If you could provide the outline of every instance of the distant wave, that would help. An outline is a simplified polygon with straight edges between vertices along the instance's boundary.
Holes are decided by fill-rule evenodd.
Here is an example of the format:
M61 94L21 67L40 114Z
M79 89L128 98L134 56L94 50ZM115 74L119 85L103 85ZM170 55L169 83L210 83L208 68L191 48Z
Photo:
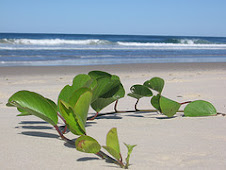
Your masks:
M196 39L169 39L162 42L157 42L159 43L153 42L116 42L120 45L129 46L164 46L168 45L171 46L178 45L176 46L185 45L196 45L194 46L199 45L223 45L222 44L218 44L212 43L206 40ZM226 44L223 44L224 45L226 45Z
M170 39L166 40L163 42L130 42L124 41L126 42L120 41L114 42L106 40L96 39L90 39L78 40L58 39L8 39L4 38L6 39L0 39L0 44L12 44L31 45L64 45L62 44L69 45L111 45L113 44L131 46L149 46L155 44L191 44L214 44L206 40L200 39Z
M212 43L206 40L196 39L169 39L162 42L137 42L117 41L115 42L107 40L97 39L72 40L65 39L0 39L0 49L5 50L126 50L153 49L165 50L166 49L200 49L226 49L226 44L222 44Z
M188 43L190 44L186 43L175 44L173 43L148 43L132 42L118 42L119 45L126 46L142 46L146 47L150 46L157 47L155 46L164 47L168 47L166 46L171 47L169 46L174 47L172 46L177 47L226 47L226 44L200 44Z
M46 45L50 46L61 45L96 45L111 44L111 42L106 40L95 39L79 40L75 40L57 39L2 39L1 38L0 43L5 44L13 44L30 45Z
M206 40L200 39L186 39L188 38L183 39L179 39L171 38L173 39L169 39L164 42L166 43L181 44L213 44L211 42Z

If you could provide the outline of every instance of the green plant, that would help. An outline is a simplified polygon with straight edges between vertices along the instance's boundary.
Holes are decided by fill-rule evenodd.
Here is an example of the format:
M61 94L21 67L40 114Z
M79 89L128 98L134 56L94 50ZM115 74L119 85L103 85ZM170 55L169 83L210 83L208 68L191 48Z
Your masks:
M139 98L144 97L152 96L152 89L158 93L151 98L151 103L154 108L158 110L155 110L169 117L173 117L179 110L181 106L181 105L188 104L185 108L183 112L184 112L184 116L194 117L203 116L208 116L217 115L217 112L214 106L210 103L204 100L188 101L181 103L175 101L170 99L163 96L162 97L162 93L165 83L163 79L158 77L155 77L151 79L146 81L145 81L143 85L133 85L131 88L132 93L130 93L127 95L138 99L136 104L135 105L135 110L138 111L136 107L137 104L139 100ZM149 88L148 90L146 89Z
M118 165L123 168L128 168L128 164L124 165L122 161L116 160L108 155L101 151L99 146L94 139L86 135L86 131L85 127L87 119L87 116L90 105L97 111L101 110L108 105L115 101L124 96L125 92L123 87L119 79L116 75L111 75L107 73L98 71L94 71L89 73L91 75L81 74L77 75L73 80L73 85L66 85L61 91L58 97L58 104L47 98L46 98L39 94L34 92L22 90L17 92L11 96L8 100L7 106L12 107L16 107L20 113L18 116L24 116L33 115L38 117L51 124L57 131L62 139L71 144L74 142L64 136L64 131L65 133L67 127L73 134L81 136L76 140L77 147L78 151L79 146L83 144L88 145L85 150L83 149L79 151L83 151L94 153L102 158L117 164ZM66 125L64 130L62 132L58 125L58 116L62 119ZM111 139L115 141L114 137Z
M112 162L118 165L122 168L128 169L130 156L132 152L133 148L137 145L131 145L125 144L125 147L126 145L128 151L126 161L126 163L123 163L122 155L121 154L120 147L118 139L117 129L116 128L112 128L108 133L106 139L106 146L102 146L109 154L115 158L116 159ZM79 151L89 153L100 154L101 146L95 139L89 136L83 135L84 136L80 136L76 141L76 149ZM106 156L105 154L104 156Z
M52 101L34 92L26 91L20 91L12 95L9 99L7 105L13 107L17 107L18 111L21 112L18 116L24 116L33 115L38 117L51 124L57 131L64 141L72 143L72 141L64 136L64 135L59 129L58 124L58 116L57 109L59 108L61 114L64 121L67 125L70 131L74 134L80 136L75 143L77 150L90 153L94 153L104 159L106 159L118 165L123 168L128 168L129 162L129 156L131 152L131 147L128 153L127 163L124 165L120 155L120 161L116 155L116 154L120 154L119 148L115 149L115 143L118 144L117 132L115 128L110 131L107 136L107 143L106 150L115 158L112 158L100 150L101 149L100 145L96 141L96 140L86 135L85 125L86 123L88 110L92 99L92 93L91 89L84 87L80 88L75 90L74 92L66 102L61 99L58 100L59 107Z
M111 156L108 155L101 151L101 145L93 138L87 135L85 127L87 120L91 120L98 116L125 112L152 111L159 112L169 117L173 117L179 110L181 106L187 104L184 110L184 116L190 117L205 116L210 116L219 114L211 103L203 100L189 101L181 103L172 100L161 95L165 84L163 78L156 77L144 82L143 85L136 84L131 87L128 96L135 98L137 101L135 105L135 110L125 111L117 111L117 104L119 99L125 96L125 91L118 76L100 71L92 71L87 74L80 74L74 77L72 85L66 85L60 92L57 103L37 93L25 90L19 91L12 95L8 100L7 106L12 107L16 107L20 113L18 116L24 116L33 115L38 117L51 124L56 130L62 139L74 145L71 139L66 138L64 134L67 128L74 134L81 136L75 141L76 149L79 151L96 154L102 158L112 162L118 165L122 168L128 168L130 156L135 145L131 145L125 144L128 150L126 161L123 162L120 149L117 132L117 128L113 128L108 132L106 140L106 145L102 146ZM137 105L141 97L151 97L151 104L157 110L138 110ZM115 101L115 112L98 114L101 110ZM87 119L88 112L90 105L96 112L95 116ZM61 131L58 125L58 117L62 119L65 124L64 129ZM152 90L156 92L154 96Z
M92 71L88 73L89 76L97 82L97 86L94 88L93 93L93 98L92 100L91 107L96 111L96 115L91 119L94 119L98 114L101 110L110 104L116 101L115 110L116 112L117 110L116 106L119 99L125 96L125 91L122 84L121 85L120 79L118 76L109 74L109 73L104 72L100 71Z
M137 99L135 106L135 110L138 111L137 107L138 101L139 103L140 98L145 97L149 97L153 95L152 91L147 87L143 85L135 84L137 85L133 85L130 89L131 93L128 94L128 96L132 97Z
M24 116L33 115L38 117L51 124L58 132L62 139L66 139L63 135L59 130L59 127L57 126L58 120L57 111L57 107L55 103L49 99L46 98L41 95L34 92L27 91L23 90L24 91L19 91L14 94L8 99L8 103L6 105L10 107L17 107L18 111L21 112L18 116Z
M92 71L88 73L88 75L84 74L80 74L76 76L73 80L72 86L68 85L65 86L61 91L58 98L58 105L60 101L62 101L67 102L76 90L82 87L86 87L91 89L93 94L92 97L91 103L91 107L96 111L96 113L94 117L90 118L90 120L93 120L103 108L116 101L115 110L116 110L117 101L125 95L125 91L122 85L118 76L114 75L101 71Z

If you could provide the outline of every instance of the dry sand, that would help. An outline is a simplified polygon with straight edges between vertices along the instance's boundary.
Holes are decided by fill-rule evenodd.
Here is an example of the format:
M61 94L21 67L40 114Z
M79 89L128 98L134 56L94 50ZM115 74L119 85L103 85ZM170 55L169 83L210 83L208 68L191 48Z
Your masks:
M165 86L163 95L180 102L190 100L203 99L211 102L216 107L218 112L226 113L226 63L192 63L182 64L138 64L128 65L94 66L58 67L0 67L0 130L1 134L0 149L0 169L5 170L10 169L17 170L32 169L36 170L63 169L67 170L76 169L119 169L116 165L107 163L94 155L79 152L58 138L57 132L48 124L33 116L21 117L16 117L18 111L14 108L7 108L5 105L9 97L18 90L28 90L37 92L56 101L60 90L67 84L71 84L73 77L78 74L83 73L87 73L92 70L101 70L116 74L120 77L127 93L133 84L140 84L156 75L165 79ZM222 116L189 118L182 117L178 114L175 118L166 119L162 116L155 113L123 113L115 115L105 116L87 123L87 134L95 138L103 145L105 145L105 137L108 131L113 127L117 127L122 153L125 158L126 154L126 149L122 142L132 144L137 144L131 157L131 165L129 169L143 170L150 169L225 169L226 165L226 116ZM127 96L119 101L118 110L132 110L136 100ZM150 104L150 98L145 98L140 101L138 108L147 109L152 108ZM112 104L101 112L111 112L113 107ZM65 135L71 139L77 138L73 134L69 133ZM95 112L90 108L90 115Z

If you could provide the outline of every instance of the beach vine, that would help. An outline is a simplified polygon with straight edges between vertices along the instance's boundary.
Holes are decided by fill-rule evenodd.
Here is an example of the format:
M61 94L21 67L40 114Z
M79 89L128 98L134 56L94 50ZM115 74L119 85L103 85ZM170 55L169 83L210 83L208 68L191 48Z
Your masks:
M116 128L112 128L108 133L106 139L106 146L101 146L97 141L97 140L86 134L86 124L87 120L93 120L97 117L105 115L128 112L156 112L164 115L168 117L173 117L178 112L184 112L184 116L190 117L205 116L211 116L219 114L226 115L221 113L217 113L216 109L210 102L202 100L179 102L170 99L162 95L162 93L165 83L163 79L158 77L150 78L152 79L146 81L142 84L136 84L131 86L128 96L136 99L134 110L120 111L117 108L117 104L121 98L125 97L125 91L119 77L103 71L92 71L87 74L80 74L74 77L72 85L67 85L59 92L57 103L37 93L25 90L18 91L11 96L8 100L7 106L12 107L16 107L20 113L18 116L24 116L33 115L39 117L53 126L64 141L75 146L78 151L89 153L92 153L109 162L114 163L122 168L128 169L129 165L129 160L133 149L136 145L125 144L128 151L127 156L124 163L120 149L117 130ZM137 106L139 100L144 97L151 97L150 102L154 109L146 110L139 110ZM100 113L104 108L115 102L114 111L109 113ZM66 133L67 129L75 135L79 136L75 142L64 135ZM95 110L94 116L87 117L90 106ZM60 127L58 125L58 118L62 119L65 125ZM186 105L183 111L179 110L182 105ZM110 155L107 154L101 150L101 148L105 149Z

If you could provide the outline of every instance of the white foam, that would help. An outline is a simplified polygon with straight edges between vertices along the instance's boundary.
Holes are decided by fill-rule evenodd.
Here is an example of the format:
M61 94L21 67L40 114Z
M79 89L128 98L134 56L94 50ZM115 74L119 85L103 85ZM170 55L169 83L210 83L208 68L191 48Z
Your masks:
M49 46L60 45L94 45L105 44L109 44L110 42L106 40L93 39L81 40L75 40L57 39L2 39L1 42L5 44L5 43L9 44L13 44L30 45L45 45Z
M179 42L182 44L191 44L189 45L193 44L191 45L196 44L198 43L195 43L199 41L197 40L185 39L181 39Z
M183 42L178 44L172 43L148 43L130 42L117 42L118 44L122 46L133 47L149 47L151 49L226 49L226 44L195 44L194 41L190 40L181 40ZM186 43L184 42L186 41Z
M147 49L147 50L151 49L156 50L167 50L174 49L172 50L199 49L204 49L219 50L221 49L226 50L226 44L222 44L198 43L202 41L198 39L182 39L177 43L164 43L136 42L122 42L124 41L113 42L105 40L97 39L74 40L58 39L0 39L0 50L143 50Z

